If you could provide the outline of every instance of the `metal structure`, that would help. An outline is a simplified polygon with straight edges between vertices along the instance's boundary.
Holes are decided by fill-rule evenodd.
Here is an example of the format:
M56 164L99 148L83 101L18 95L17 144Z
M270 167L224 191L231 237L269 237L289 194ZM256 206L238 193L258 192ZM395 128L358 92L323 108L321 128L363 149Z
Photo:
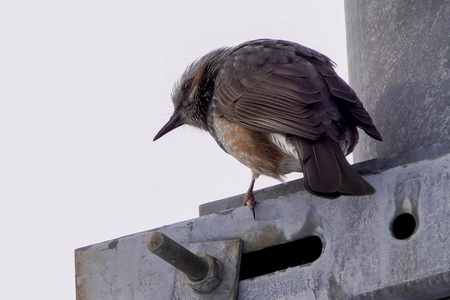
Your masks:
M449 51L450 1L388 1L346 1L351 82L381 130L385 141L376 145L363 139L356 160L376 158L356 164L356 168L377 190L376 195L361 197L341 197L333 201L315 197L304 191L302 179L254 192L259 202L256 221L242 204L243 194L202 205L197 218L75 250L77 300L104 299L349 299L443 299L450 296L450 170Z
M450 139L450 88L450 43L449 39L450 25L450 0L410 0L406 1L390 0L377 1L347 0L345 4L349 69L350 83L364 103L365 107L371 115L384 139L384 143L375 143L361 134L360 143L354 153L354 158L356 162L403 152L416 148L420 145L429 145L445 141Z
M201 206L201 217L76 250L77 299L307 299L439 299L450 295L450 202L448 196L450 189L450 142L424 147L408 153L368 161L355 165L378 192L370 197L343 197L333 201L314 197L305 191L301 180L261 190L255 195L259 199L258 216L254 221L247 207L241 207L241 195ZM153 232L162 232L195 253L199 251L221 260L225 270L221 284L209 294L197 294L185 281L183 274L148 250L146 241ZM239 281L239 266L244 266L244 258L274 245L286 245L310 236L319 236L322 246L318 258L312 262L287 268ZM276 264L289 248L270 257ZM317 251L312 245L304 244L305 251ZM268 260L260 260L258 264L267 265ZM413 223L403 216L412 216Z

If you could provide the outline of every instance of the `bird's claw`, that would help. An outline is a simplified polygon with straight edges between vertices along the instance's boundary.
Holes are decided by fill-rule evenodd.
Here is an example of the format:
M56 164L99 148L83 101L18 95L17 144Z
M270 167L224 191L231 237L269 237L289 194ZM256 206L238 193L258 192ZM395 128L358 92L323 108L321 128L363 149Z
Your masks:
M245 195L243 204L249 207L252 212L254 220L255 218L256 220L255 211L255 207L257 203L255 200L253 193L250 192Z

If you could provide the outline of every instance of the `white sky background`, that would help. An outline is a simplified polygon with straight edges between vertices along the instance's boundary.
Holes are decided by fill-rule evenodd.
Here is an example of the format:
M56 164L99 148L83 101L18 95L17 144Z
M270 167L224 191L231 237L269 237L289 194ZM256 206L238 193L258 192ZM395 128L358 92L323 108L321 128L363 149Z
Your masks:
M338 73L347 80L346 42L343 1L294 0L290 1L82 1L1 0L0 5L0 285L3 299L75 299L74 249L126 235L197 217L199 204L246 192L250 181L250 171L222 151L207 133L182 127L170 133L154 143L152 138L167 121L173 110L170 94L173 85L189 63L213 49L263 37L293 40L330 56L339 66ZM261 177L256 184L256 189L277 184L275 180ZM300 178L295 173L290 179Z

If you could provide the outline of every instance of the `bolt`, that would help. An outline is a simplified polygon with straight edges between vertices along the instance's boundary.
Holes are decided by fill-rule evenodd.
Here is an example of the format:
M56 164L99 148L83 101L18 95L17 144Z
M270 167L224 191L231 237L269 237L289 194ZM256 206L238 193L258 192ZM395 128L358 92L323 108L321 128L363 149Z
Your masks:
M154 232L149 237L147 241L147 246L149 250L185 274L190 279L194 281L201 281L208 273L209 266L207 260L194 254L167 236L159 232Z
M217 259L203 253L194 254L167 236L159 232L153 232L147 240L147 246L149 250L185 274L186 278L185 282L193 288L197 293L209 293L221 283L222 279L222 263Z

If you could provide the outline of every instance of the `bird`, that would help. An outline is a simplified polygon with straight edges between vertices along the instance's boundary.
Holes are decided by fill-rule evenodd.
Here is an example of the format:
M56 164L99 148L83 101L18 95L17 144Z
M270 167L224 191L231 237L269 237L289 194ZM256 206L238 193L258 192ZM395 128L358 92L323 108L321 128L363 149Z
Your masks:
M175 85L172 94L174 111L169 120L154 137L155 141L181 125L189 125L209 132L220 147L250 169L252 174L250 185L242 203L250 208L254 218L256 201L253 192L255 181L261 174L282 181L287 173L303 172L305 190L316 196L333 200L340 196L359 196L375 194L375 190L349 163L345 157L352 152L359 139L357 127L376 140L382 141L382 137L356 93L335 71L336 64L328 57L315 50L291 41L267 39L259 39L245 42L236 46L219 48L208 53L190 64Z

